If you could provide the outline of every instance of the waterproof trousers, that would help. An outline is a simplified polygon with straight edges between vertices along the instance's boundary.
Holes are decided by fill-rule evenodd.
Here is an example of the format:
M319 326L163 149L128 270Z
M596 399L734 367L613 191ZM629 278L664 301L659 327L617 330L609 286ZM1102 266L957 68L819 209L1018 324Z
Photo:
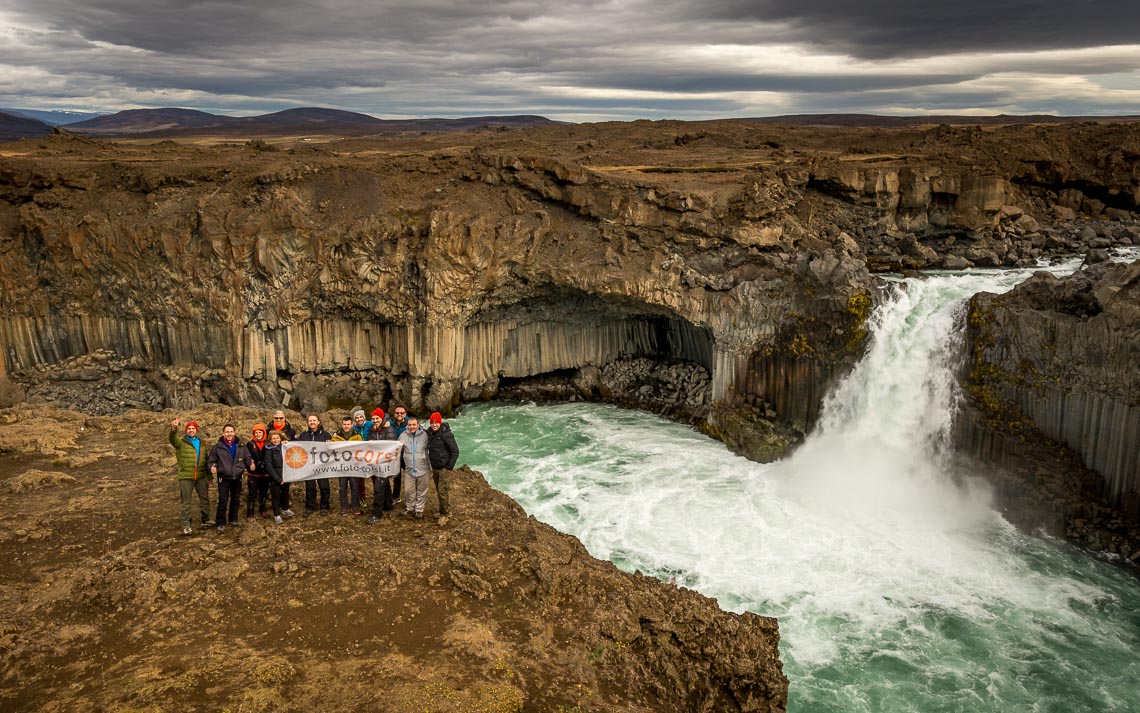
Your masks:
M207 479L181 479L178 481L181 501L181 524L184 529L191 527L191 501L193 494L197 495L200 512L200 523L204 525L210 521L210 509L208 483Z

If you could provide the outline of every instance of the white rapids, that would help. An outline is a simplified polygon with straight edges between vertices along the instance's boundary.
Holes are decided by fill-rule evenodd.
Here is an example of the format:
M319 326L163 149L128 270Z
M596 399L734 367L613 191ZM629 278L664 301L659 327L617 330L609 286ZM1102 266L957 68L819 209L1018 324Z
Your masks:
M947 440L958 396L954 375L964 299L977 291L1007 291L1030 271L978 271L905 279L873 314L869 353L827 399L817 429L791 458L767 466L744 460L701 434L647 414L591 404L545 406L496 404L470 407L452 422L465 461L540 519L581 539L593 555L700 590L731 610L747 610L780 618L784 666L791 683L789 711L1132 711L1140 693L1140 589L1132 576L1064 546L1017 532L993 509L987 487L972 474L953 471Z

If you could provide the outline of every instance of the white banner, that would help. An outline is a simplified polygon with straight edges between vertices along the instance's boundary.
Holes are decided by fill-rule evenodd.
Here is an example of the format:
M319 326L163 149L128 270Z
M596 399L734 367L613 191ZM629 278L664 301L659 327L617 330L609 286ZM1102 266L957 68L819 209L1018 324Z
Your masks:
M293 441L282 445L284 467L283 482L292 482L335 477L361 477L398 475L402 444L397 441L357 441L315 442Z

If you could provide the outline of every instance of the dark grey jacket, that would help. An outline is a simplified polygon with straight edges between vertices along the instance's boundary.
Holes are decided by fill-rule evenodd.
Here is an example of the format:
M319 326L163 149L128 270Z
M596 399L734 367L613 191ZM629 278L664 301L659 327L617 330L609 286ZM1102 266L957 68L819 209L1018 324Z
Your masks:
M252 463L252 459L246 445L235 439L236 447L235 456L231 458L229 449L221 437L210 451L207 461L207 470L217 465L217 477L228 479L240 479Z

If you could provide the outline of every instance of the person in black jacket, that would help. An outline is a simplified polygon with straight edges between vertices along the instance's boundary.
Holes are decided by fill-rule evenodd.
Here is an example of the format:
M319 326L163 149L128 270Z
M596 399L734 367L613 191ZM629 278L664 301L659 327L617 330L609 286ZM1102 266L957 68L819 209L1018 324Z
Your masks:
M282 524L284 517L291 517L295 514L289 507L289 483L283 482L283 473L284 465L282 448L283 434L279 431L274 430L269 433L269 441L265 448L265 466L270 482L270 487L273 510L276 524Z
M372 477L374 495L371 517L367 520L367 524L376 524L383 516L384 512L394 509L392 482L393 478L399 478L399 475L391 477ZM385 417L384 411L380 408L376 408L372 413L372 419L373 425L366 440L375 441L395 441L397 437L391 421Z
M231 424L226 424L223 429L223 435L212 448L207 459L207 466L212 474L217 478L219 498L215 517L218 532L225 532L227 522L234 527L240 527L239 512L239 505L244 473L249 469L253 462L248 449L237 439L235 427Z
M254 518L256 503L258 513L263 517L268 516L267 503L269 491L269 480L264 461L264 449L267 444L267 430L265 424L257 423L252 428L252 438L246 444L252 460L252 464L247 475L248 492L247 499L247 519Z
M293 426L286 420L284 411L278 410L274 412L271 422L269 425L270 430L277 430L281 432L283 442L292 441L297 437Z
M329 515L331 489L328 478L305 481L306 494L305 499L305 515L308 516L316 512L318 507L317 498L318 488L320 493L320 515L325 516ZM298 436L296 440L307 442L328 442L332 436L324 429L318 416L310 414L307 419L308 428Z
M459 454L458 447L449 425L444 423L440 412L435 412L430 415L428 434L428 454L432 469L432 474L439 503L439 513L441 517L449 515L449 503L448 499L450 471L455 467Z

